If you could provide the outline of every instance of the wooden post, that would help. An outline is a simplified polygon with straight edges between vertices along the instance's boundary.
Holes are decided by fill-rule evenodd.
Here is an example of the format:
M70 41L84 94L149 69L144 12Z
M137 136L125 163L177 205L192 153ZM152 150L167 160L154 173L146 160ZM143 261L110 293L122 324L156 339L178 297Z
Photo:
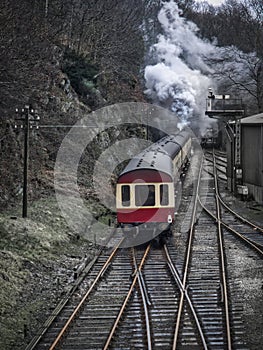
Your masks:
M15 120L22 121L21 127L24 131L24 150L23 179L23 198L22 217L25 218L27 217L27 212L28 192L28 173L29 151L29 132L31 128L36 127L38 130L38 123L40 119L38 115L36 110L30 108L30 105L26 105L23 109L19 110L20 109L16 108L16 113L19 113L21 117ZM19 127L15 124L15 128Z
M23 202L22 217L25 218L27 217L27 194L28 174L28 169L29 149L29 106L27 105L24 110L24 165L23 184Z

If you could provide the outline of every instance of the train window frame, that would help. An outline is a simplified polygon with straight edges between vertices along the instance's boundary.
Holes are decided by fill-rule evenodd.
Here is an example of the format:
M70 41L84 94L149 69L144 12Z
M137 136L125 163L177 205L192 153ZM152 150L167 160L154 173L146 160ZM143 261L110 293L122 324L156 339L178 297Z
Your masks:
M137 207L155 207L156 205L157 196L156 195L156 188L155 184L137 184L135 185L134 186L134 194L135 198L134 199L136 208ZM137 191L138 190L142 191L143 187L144 188L147 187L148 187L148 191L147 192L148 194L146 199L143 203L142 200L144 200ZM154 189L154 191L151 191L151 189ZM151 194L151 196L148 195Z
M130 207L131 205L131 190L130 185L121 185L121 201L122 207ZM128 189L128 192L126 193L122 192L125 190L123 189ZM128 197L124 198L124 196L125 195Z
M159 198L160 206L165 207L169 206L170 199L169 192L169 185L167 184L160 184L159 189ZM166 188L165 192L161 189ZM165 200L165 203L163 200L164 197ZM164 194L166 195L163 197L163 193Z

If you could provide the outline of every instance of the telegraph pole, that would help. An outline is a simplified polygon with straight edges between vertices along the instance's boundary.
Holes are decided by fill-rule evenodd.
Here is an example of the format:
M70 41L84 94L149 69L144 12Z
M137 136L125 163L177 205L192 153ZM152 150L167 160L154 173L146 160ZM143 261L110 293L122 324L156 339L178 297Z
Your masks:
M21 118L17 118L17 120L19 120L23 122L20 126L20 128L24 130L24 155L23 178L23 198L22 217L25 218L27 217L27 195L28 191L27 187L28 183L28 171L29 149L29 129L31 129L34 127L38 128L37 122L40 120L39 116L37 115L37 111L31 108L30 109L30 105L25 105L25 107L21 109L21 111L20 112L17 108L15 112L20 114ZM18 128L17 124L14 128Z
M27 191L28 173L28 169L29 149L29 106L26 106L24 116L24 167L23 186L23 205L22 216L23 218L27 217Z

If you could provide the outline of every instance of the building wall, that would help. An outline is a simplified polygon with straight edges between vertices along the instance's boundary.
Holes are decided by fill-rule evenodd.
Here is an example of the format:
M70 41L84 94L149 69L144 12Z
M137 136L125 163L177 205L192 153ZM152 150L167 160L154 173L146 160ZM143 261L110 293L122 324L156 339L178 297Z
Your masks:
M242 124L242 142L241 140L242 147L242 157L243 179L243 183L248 186L249 193L252 194L256 201L263 204L263 124Z
M226 142L225 143L226 147L227 161L227 167L226 171L227 179L227 188L232 192L234 192L234 181L233 177L234 167L234 158L233 160L234 154L234 141L231 133L228 133L228 137L225 137Z

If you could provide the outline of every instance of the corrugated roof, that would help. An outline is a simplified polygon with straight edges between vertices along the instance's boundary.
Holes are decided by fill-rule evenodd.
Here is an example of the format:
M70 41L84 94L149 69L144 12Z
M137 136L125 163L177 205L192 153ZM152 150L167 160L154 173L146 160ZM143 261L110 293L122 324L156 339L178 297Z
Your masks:
M241 124L262 124L263 122L263 113L262 113L255 115L251 116L241 119Z

